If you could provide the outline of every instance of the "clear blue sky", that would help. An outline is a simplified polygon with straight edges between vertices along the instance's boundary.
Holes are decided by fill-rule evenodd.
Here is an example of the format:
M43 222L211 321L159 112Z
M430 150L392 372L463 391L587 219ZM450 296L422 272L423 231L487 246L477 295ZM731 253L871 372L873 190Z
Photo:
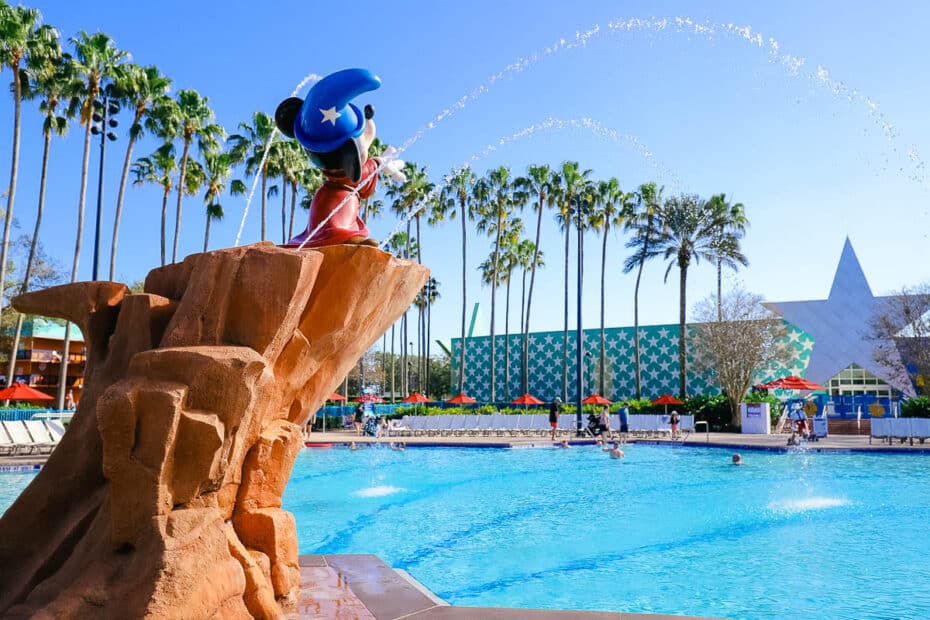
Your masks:
M383 88L360 100L376 104L380 138L401 145L446 108L483 85L489 88L417 140L404 156L429 167L435 179L505 137L553 117L565 121L587 118L637 141L612 141L587 129L544 130L504 145L474 164L479 172L502 163L521 173L528 164L576 159L598 177L616 176L627 190L651 179L666 184L666 192L725 193L746 205L751 224L744 247L751 266L729 278L772 301L826 298L845 237L849 235L876 294L930 279L928 177L920 156L930 158L930 131L927 122L928 3L779 2L775 3L717 2L696 9L690 2L356 2L199 2L167 0L138 7L129 4L91 11L89 2L35 2L46 20L68 37L80 29L105 31L140 64L155 64L174 80L174 88L195 88L206 97L229 132L258 109L270 113L304 76L354 66L369 67L383 79ZM54 142L43 244L69 270L74 243L82 132L75 126L66 140ZM159 191L133 188L128 191L117 273L127 283L140 279L158 262ZM425 235L424 259L441 283L442 298L433 314L434 338L457 336L460 302L459 226L453 223ZM39 118L32 104L26 104L15 214L23 230L31 230L36 201L41 144ZM534 313L536 330L561 328L561 243L554 221L546 219L542 247L546 260ZM664 264L647 265L640 299L643 323L677 322L677 272L663 285ZM608 325L632 324L632 280L617 269L625 254L619 234L609 245ZM592 236L586 242L585 323L598 324L599 241ZM615 32L607 26L612 20L688 17L715 30L710 36L674 26ZM182 232L182 254L200 251L203 235L203 209L201 198L186 198ZM125 135L108 149L104 231L108 243ZM599 25L601 30L584 45L547 54L491 83L487 79L516 62ZM210 232L213 248L233 244L245 200L226 198L226 219ZM94 146L81 277L90 278L97 162ZM714 269L703 263L690 271L689 306L713 291ZM0 170L7 175L12 107L8 97L0 107ZM762 48L724 30L723 25L749 26L764 37ZM472 267L490 253L490 241L472 236L469 248ZM489 305L489 289L481 289L472 268L469 300ZM243 241L258 240L257 202L251 208ZM370 223L375 236L384 236L397 222L391 217ZM864 98L877 102L895 137L890 137ZM784 53L805 59L795 76L781 61ZM148 139L137 146L136 156L150 153L157 145ZM770 38L779 42L773 57Z

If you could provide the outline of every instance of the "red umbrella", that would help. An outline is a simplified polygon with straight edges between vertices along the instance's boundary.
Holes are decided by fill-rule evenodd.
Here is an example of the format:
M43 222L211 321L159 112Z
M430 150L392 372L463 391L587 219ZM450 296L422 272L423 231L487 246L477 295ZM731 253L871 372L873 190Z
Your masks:
M326 400L335 401L345 401L346 399L345 397L338 393L334 392L328 396Z
M595 393L589 396L582 401L582 404L605 405L609 405L613 403L601 395Z
M786 376L760 386L765 389L778 389L806 391L821 390L827 390L828 388L812 382L797 376Z
M652 401L652 404L657 405L664 405L666 414L668 413L668 404L677 405L681 405L684 403L667 393L662 395L658 398Z
M456 396L446 401L447 403L458 404L474 404L478 402L476 400L468 396L463 393Z
M21 382L14 382L11 386L0 391L0 400L28 401L47 400L53 400L55 398L32 388Z
M512 401L512 404L535 405L543 404L544 402L528 393L523 395Z
M407 403L422 403L433 402L433 401L419 392L415 392L400 402Z

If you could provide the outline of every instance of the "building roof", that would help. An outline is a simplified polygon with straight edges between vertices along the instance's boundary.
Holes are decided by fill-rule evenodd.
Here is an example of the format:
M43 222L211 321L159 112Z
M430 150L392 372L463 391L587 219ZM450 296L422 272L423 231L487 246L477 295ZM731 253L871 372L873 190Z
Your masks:
M43 338L55 340L64 340L65 334L65 325L54 322L40 317L36 317L30 322L24 323L23 335L28 337L39 338ZM71 341L84 342L83 334L80 329L76 324L72 324L70 335Z

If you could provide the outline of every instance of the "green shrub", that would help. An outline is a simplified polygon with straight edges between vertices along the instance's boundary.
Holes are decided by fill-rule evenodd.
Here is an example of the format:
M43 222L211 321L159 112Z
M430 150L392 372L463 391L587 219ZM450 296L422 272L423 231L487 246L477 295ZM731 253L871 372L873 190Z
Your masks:
M689 399L685 404L684 408L686 412L694 416L694 422L707 421L711 431L724 432L733 430L730 423L731 414L727 398L722 394L714 395L697 395Z
M930 418L930 397L924 396L920 396L903 401L901 405L901 413L903 417L926 418Z

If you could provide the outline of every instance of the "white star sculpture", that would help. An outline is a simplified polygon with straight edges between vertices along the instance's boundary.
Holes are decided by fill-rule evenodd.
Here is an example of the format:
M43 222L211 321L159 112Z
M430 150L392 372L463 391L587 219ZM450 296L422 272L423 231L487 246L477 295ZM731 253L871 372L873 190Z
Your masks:
M765 306L782 316L788 322L807 333L814 341L804 378L822 384L852 364L857 364L894 387L908 393L914 392L912 386L901 381L875 362L873 355L874 343L870 338L869 323L884 298L873 295L850 242L847 237L827 300L765 303Z

